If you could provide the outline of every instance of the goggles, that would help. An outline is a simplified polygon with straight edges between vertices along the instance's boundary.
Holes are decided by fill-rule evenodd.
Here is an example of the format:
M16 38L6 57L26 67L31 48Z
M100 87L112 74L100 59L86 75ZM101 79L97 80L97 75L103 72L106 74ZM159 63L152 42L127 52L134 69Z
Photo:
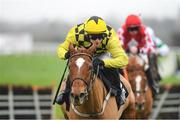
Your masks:
M137 27L131 27L127 28L128 32L139 31L139 26L135 26Z
M90 40L94 40L98 39L101 40L106 38L107 36L107 34L106 33L102 33L100 34L89 34L87 35Z

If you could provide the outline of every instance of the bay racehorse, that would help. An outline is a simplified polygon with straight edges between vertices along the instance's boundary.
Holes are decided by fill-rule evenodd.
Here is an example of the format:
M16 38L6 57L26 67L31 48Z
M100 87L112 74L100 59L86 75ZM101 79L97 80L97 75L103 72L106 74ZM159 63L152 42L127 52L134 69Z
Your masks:
M65 118L70 119L89 119L87 118L94 119L119 119L123 114L124 118L135 118L135 100L134 95L131 89L131 87L128 81L126 80L121 76L121 79L123 83L127 89L129 93L129 94L125 101L125 104L122 105L119 110L118 110L116 102L115 97L110 95L110 92L107 91L102 81L97 76L93 71L92 60L93 54L95 53L96 49L99 44L96 40L95 42L93 42L91 47L87 49L83 48L76 49L73 45L70 45L69 48L71 55L71 56L69 60L69 75L71 87L70 98L71 98L70 103L70 110L66 111L65 107L66 107L64 103L61 107L64 114ZM63 86L64 82L62 86L63 88Z
M152 92L148 84L148 80L145 73L145 68L146 70L148 66L144 60L140 55L136 54L131 54L130 52L129 57L129 63L127 67L128 75L128 79L130 83L135 96L136 110L136 118L141 119L147 119L150 114L152 110L152 106L153 102Z

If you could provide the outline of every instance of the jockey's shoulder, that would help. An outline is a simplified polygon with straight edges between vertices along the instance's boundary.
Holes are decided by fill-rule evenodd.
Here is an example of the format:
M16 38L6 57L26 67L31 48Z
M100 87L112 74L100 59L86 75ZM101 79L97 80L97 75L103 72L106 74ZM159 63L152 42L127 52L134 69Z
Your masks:
M106 26L112 29L113 29L110 25L106 24Z
M106 24L108 32L109 31L115 31L115 29L109 25L107 24Z
M84 23L81 23L76 25L74 26L76 27L84 26Z
M148 34L153 35L154 35L154 31L151 27L147 26L146 29L145 29Z
M153 29L148 26L144 26L143 24L141 31L141 33L145 35L145 36L149 35L148 36L150 35L150 37L153 33L154 35Z

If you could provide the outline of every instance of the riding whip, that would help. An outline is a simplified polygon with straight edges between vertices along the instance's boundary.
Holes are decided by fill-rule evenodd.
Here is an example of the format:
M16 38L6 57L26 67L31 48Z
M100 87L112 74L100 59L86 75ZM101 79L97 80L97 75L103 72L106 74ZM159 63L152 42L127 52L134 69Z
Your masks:
M63 80L66 72L69 61L70 60L68 60L65 67L64 71L59 84L57 89L53 102L53 106L55 104L56 100L57 97L61 86Z

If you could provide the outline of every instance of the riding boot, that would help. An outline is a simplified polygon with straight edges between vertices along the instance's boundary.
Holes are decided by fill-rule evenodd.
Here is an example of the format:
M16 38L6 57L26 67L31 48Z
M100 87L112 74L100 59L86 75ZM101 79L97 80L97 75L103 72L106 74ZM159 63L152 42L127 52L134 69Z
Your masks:
M108 80L109 82L110 80L111 86L111 95L116 97L116 99L118 106L122 106L120 105L124 104L125 100L124 102L124 98L121 97L126 95L122 95L122 90L121 85L120 87L121 82L119 74L119 70L114 68L104 68L103 71L104 75ZM124 92L123 94L125 94Z
M151 70L149 69L151 68L147 69L146 73L147 79L148 77L148 82L152 90L153 97L154 97L158 94L156 93L159 93L159 82L154 78L152 74L153 74Z
M67 100L69 100L70 88L70 83L68 79L65 83L65 89L61 90L59 95L57 96L56 101L57 104L61 105Z

